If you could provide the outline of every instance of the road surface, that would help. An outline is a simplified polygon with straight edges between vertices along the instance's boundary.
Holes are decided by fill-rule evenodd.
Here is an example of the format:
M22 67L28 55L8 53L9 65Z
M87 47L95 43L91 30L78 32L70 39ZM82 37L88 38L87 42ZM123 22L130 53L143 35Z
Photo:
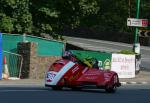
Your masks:
M116 93L112 94L107 93L103 90L87 90L89 89L78 91L73 91L70 89L64 88L63 90L59 91L55 91L49 88L41 87L0 87L0 103L148 103L150 100L149 96L150 94L150 85L125 85L121 87L120 87Z
M132 50L133 46L134 45L123 43L117 42L113 42L101 40L89 39L80 38L70 37L66 37L65 35L65 39L66 39L68 43L76 45L82 47L86 49L93 50L103 51L112 52L117 52L121 50ZM141 63L142 65L141 66L145 69L150 70L150 47L142 46L141 47L141 56L142 54Z

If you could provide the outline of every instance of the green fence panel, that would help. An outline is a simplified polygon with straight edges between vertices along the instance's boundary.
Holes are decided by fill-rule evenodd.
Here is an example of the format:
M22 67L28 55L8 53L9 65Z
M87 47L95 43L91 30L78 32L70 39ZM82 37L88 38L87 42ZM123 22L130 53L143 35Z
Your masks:
M77 56L77 58L81 60L81 61L85 58L90 58L90 57L94 58L98 60L100 64L98 65L102 68L107 69L111 69L111 63L112 53L102 52L97 51L93 51L79 50L71 50L72 53Z
M35 39L35 37L29 36L27 36L27 41L34 42L36 42L38 44L37 49L37 54L40 56L62 56L64 45L64 43L56 41L52 41L44 39L38 38Z
M26 40L30 42L34 42L38 44L37 49L37 55L42 56L62 56L64 45L64 44L65 43L51 40L48 40L41 38L33 36L28 36L30 35L26 36ZM22 42L23 40L23 35L7 34L3 34L2 39L3 37L3 50L10 52L17 53L17 44L18 42Z
M17 43L22 41L22 36L20 35L7 35L3 34L2 37L2 48L3 50L15 53L17 53Z

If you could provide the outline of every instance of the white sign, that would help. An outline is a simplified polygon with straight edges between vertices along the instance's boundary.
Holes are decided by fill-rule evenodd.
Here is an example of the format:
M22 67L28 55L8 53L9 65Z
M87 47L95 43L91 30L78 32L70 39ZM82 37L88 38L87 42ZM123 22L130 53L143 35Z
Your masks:
M148 19L140 19L132 18L128 18L127 21L127 26L131 26L140 27L147 27L148 25Z
M135 55L131 55L119 54L112 54L112 59L111 70L117 72L120 79L121 78L134 78L135 76Z

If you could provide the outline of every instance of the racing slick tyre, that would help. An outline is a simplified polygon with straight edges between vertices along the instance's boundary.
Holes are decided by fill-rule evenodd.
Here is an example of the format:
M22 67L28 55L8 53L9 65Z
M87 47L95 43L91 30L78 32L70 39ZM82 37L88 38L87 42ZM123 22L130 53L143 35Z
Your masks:
M53 86L52 89L55 90L62 90L62 87L60 86Z
M115 86L106 86L105 91L108 93L115 93L117 89L118 88L114 85Z
M113 85L112 86L108 85L106 86L105 91L109 93L115 93L117 90L118 77L117 75L114 75L112 79L113 79Z
M72 87L71 89L75 91L81 90L83 88L81 87Z

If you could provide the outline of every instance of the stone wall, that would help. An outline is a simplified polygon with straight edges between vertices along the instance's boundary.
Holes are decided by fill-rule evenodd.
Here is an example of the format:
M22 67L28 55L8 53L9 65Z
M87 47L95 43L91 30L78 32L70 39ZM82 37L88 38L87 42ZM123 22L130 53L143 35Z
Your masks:
M23 62L21 74L21 78L39 79L44 79L45 73L48 69L51 64L55 61L61 58L62 57L52 56L38 56L37 53L37 48L38 44L37 43L25 42L22 42L18 43L17 49L18 53L22 55L23 57Z

